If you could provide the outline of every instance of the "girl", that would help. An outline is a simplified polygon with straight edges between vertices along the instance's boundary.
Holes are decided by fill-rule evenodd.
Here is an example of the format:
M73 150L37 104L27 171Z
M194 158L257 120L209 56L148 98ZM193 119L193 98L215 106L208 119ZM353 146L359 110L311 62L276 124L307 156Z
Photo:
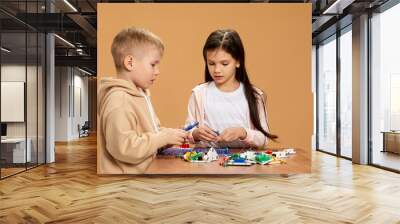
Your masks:
M245 66L245 54L242 42L237 32L229 29L224 29L212 32L207 39L203 49L203 55L205 62L205 83L196 86L192 91L188 106L188 117L185 124L189 124L197 121L200 125L190 133L189 138L192 142L206 141L207 142L225 142L236 143L230 147L249 147L247 146L262 148L268 143L268 138L273 140L278 137L270 133L267 122L267 116L263 92L251 84Z

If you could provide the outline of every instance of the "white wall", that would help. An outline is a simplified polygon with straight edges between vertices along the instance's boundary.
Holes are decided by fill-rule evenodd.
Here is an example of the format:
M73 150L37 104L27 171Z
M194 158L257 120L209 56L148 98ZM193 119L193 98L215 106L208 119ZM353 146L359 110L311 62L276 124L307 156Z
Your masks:
M1 68L1 80L4 81L20 81L25 82L25 65L21 65L15 64L13 65L2 65ZM25 123L23 122L10 122L12 123L7 123L7 137L25 137ZM0 109L4 110L7 108L2 108ZM28 66L28 70L30 69Z
M26 74L26 68L28 75L32 74L36 74L36 66L29 66L25 67L25 65L11 64L1 65L1 81L11 81L26 82L25 78ZM25 137L25 122L7 122L7 137ZM34 101L34 105L26 105L29 106L33 107L36 112L36 87L34 88L27 88L27 103L29 104ZM30 138L29 133L33 133L33 131L29 131L31 126L33 130L37 130L36 129L36 119L37 121L36 113L27 113L27 119L29 123L28 126L28 136ZM36 86L36 80L31 80L30 78L29 82L29 86ZM7 108L0 108L3 110L7 110ZM35 131L35 136L37 132ZM34 121L34 124L31 123Z
M78 124L83 125L88 119L88 78L77 69L70 67L56 67L55 100L55 141L67 141L79 138L78 128Z
M78 124L83 125L85 121L88 121L88 78L80 75L81 73L76 74L76 70L75 69L74 81L73 86L74 84L74 94L73 98L75 102L74 103L72 125L73 129L71 134L75 137L78 137L78 130L77 128Z
M69 70L67 67L56 67L55 70L55 137L55 141L68 141L68 124L69 110L68 112L69 105L68 101L69 101L68 91L70 81Z

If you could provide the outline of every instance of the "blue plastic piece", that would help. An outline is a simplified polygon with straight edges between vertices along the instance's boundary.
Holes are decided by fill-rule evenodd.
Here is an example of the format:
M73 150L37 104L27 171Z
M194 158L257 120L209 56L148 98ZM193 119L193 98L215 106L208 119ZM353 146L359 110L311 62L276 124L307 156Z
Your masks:
M243 158L236 158L238 159L234 159L233 162L236 163L244 163L245 161L245 159Z
M198 123L197 121L193 123L188 125L187 127L183 128L183 130L188 131L189 131L195 127L197 127L199 125L199 121Z
M193 151L207 153L209 150L209 148L172 148L168 148L163 150L158 153L159 155L172 156L182 155L186 153L186 152L190 152ZM218 155L226 155L230 154L228 148L216 148L215 151L216 151Z

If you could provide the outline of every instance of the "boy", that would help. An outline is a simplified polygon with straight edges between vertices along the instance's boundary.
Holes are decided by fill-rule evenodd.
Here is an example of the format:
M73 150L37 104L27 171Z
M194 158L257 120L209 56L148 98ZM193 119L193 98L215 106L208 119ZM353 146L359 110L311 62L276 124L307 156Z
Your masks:
M101 82L98 94L99 133L98 134L99 140L97 168L99 174L119 174L126 173L133 174L144 173L155 157L158 149L167 145L177 145L182 144L187 136L186 132L179 129L159 128L158 120L151 103L148 88L152 85L159 73L159 64L163 53L164 47L160 39L155 35L147 30L136 28L129 28L120 31L114 39L111 48L113 58L117 73L117 78L104 78Z

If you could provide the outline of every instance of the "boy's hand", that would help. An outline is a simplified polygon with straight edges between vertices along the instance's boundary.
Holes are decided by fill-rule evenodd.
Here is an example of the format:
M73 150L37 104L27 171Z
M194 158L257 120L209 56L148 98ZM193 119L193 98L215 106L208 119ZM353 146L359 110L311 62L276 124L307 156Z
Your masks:
M218 138L218 141L227 142L229 142L234 141L238 139L242 140L246 138L247 137L247 133L245 129L241 127L232 127L224 130Z
M184 140L188 137L188 133L186 131L179 129L165 128L161 130L161 133L167 136L167 144L174 145L180 145L186 141Z
M195 129L192 133L192 135L195 141L210 141L214 142L217 141L217 134L211 129L208 126L204 125L199 126L201 127Z

